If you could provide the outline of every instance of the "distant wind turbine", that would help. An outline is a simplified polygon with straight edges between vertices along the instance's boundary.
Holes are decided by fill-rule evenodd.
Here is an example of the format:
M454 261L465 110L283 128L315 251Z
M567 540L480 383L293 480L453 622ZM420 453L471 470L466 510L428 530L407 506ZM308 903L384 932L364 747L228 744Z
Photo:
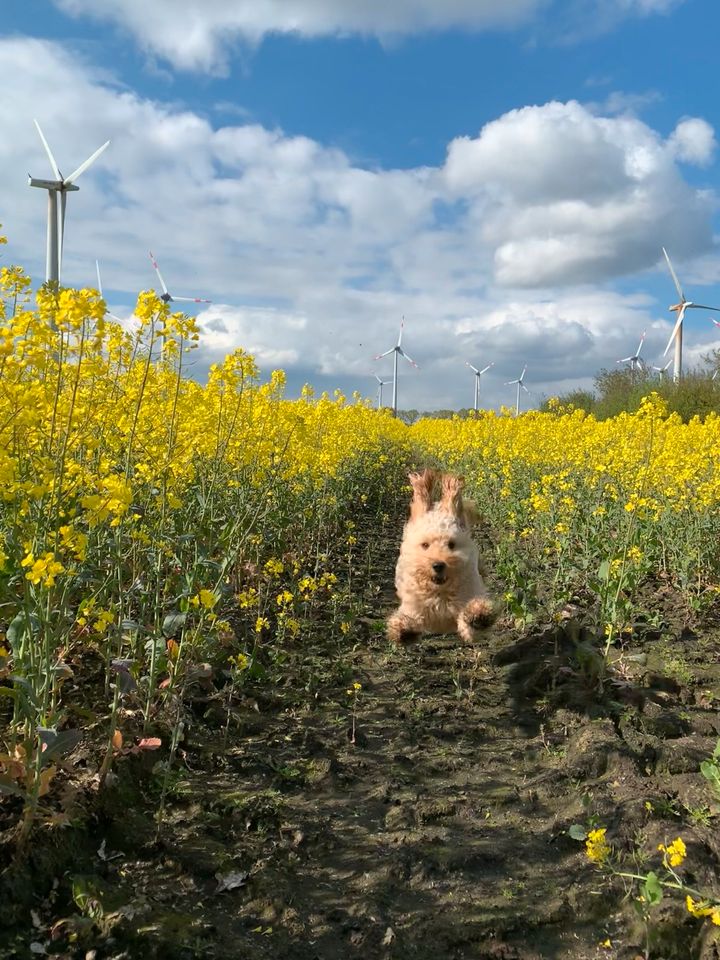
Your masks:
M676 382L680 379L682 372L682 347L683 321L686 310L690 308L706 309L720 312L720 308L706 306L687 300L680 285L667 252L664 247L662 249L675 286L680 297L680 301L676 304L669 307L669 311L678 313L677 319L663 356L667 354L674 340L675 343L673 378Z
M104 299L102 287L101 276L100 271L99 262L96 258L96 269L98 286L98 290L100 297ZM118 322L122 322L120 318L112 314L106 310L106 316L108 316L112 319Z
M630 363L630 370L634 373L638 369L642 369L643 362L640 357L641 350L646 336L646 331L643 331L638 347L634 355L623 358L616 361L618 363Z
M519 415L520 403L520 393L521 387L526 393L530 393L524 385L524 377L527 369L527 365L526 363L519 378L506 382L505 385L517 384L516 411L516 416Z
M383 387L391 382L390 380L382 380L379 376L375 375L375 378L378 384L377 399L377 407L378 409L382 408L383 404Z
M664 380L665 375L670 365L673 361L673 358L670 358L665 365L661 367L653 365L652 369L658 373L659 373L661 380Z
M373 360L379 360L392 353L394 354L393 361L393 385L392 404L393 414L397 416L397 391L398 369L398 356L401 356L416 369L418 366L404 351L401 346L404 327L404 316L401 321L398 341L396 345L383 353L375 356Z
M48 212L46 254L46 282L52 281L59 284L61 272L67 193L80 190L74 181L96 160L109 144L109 139L67 177L63 177L46 139L37 120L33 120L48 157L55 179L51 180L38 179L28 175L28 181L30 186L46 189L48 193ZM58 194L61 199L58 210Z
M480 370L467 361L466 364L474 373L475 380L474 387L474 410L478 412L479 406L480 393L481 383L480 385L481 376L491 368L495 364L492 362Z
M163 292L160 299L166 302L177 302L211 303L212 301L205 299L194 297L187 297L175 296L170 294L162 276L160 272L158 264L151 251L150 253L150 260L160 282Z

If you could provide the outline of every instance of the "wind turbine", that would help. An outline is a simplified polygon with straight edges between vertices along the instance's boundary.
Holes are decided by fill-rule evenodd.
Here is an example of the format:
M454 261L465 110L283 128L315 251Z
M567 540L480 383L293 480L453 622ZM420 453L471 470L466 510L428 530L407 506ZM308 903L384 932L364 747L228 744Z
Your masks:
M680 285L667 252L663 246L663 252L674 283L681 300L676 304L669 307L670 312L677 312L678 316L669 341L663 355L666 356L674 340L675 344L673 379L679 381L682 371L682 344L683 322L686 309L691 308L707 309L720 312L720 308L706 306L687 300Z
M391 382L390 380L383 380L375 374L375 378L378 384L377 401L377 407L378 409L382 408L383 391L383 387Z
M665 365L661 367L653 365L652 369L660 374L660 380L664 380L665 375L670 365L673 361L673 358L670 358Z
M38 179L28 175L29 185L48 190L48 213L46 259L46 282L51 281L59 284L61 269L67 194L80 189L74 181L96 160L109 144L109 139L67 177L63 178L47 141L36 118L34 122L50 162L55 179L51 180ZM58 194L60 199L58 210Z
M520 393L521 388L527 393L529 393L523 382L527 367L526 363L519 378L506 382L505 385L517 384L516 411L516 416L519 415Z
M96 269L98 286L98 290L100 297L104 299L103 294L100 271L99 262L96 258ZM106 315L117 322L122 322L120 318L106 310Z
M166 302L177 302L211 303L212 301L205 299L193 297L188 297L174 296L170 294L161 274L156 260L150 251L150 260L160 282L163 292L160 298Z
M475 380L474 391L474 410L476 411L479 409L480 385L481 376L495 364L492 362L480 370L476 368L466 360L466 365L474 371Z
M646 336L646 331L643 330L637 350L634 355L623 358L616 361L618 363L630 363L630 369L633 374L637 369L642 368L643 363L640 357L641 350Z
M404 351L401 346L404 326L404 316L401 321L398 341L396 345L383 353L376 356L372 359L379 360L392 353L394 354L393 363L393 395L392 404L393 414L397 416L397 388L398 356L401 356L414 367L418 369L418 366Z

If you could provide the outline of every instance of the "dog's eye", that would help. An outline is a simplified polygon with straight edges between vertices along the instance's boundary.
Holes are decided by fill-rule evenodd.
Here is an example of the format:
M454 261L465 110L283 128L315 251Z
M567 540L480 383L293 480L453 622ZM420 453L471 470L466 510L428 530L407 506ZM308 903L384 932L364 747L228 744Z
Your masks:
M454 550L456 545L454 540L450 540L449 542L448 540L448 547L450 550Z
M421 545L423 549L427 550L429 547L429 542L423 542Z

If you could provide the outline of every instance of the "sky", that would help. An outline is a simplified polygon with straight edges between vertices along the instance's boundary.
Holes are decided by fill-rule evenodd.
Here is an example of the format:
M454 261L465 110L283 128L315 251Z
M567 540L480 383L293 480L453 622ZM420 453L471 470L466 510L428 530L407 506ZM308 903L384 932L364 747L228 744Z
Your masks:
M277 366L286 370L291 397L308 381L317 389L376 396L376 375L389 380L393 358L372 359L394 345L404 316L403 346L418 368L400 361L399 407L426 410L466 407L473 402L473 374L465 364L494 365L482 378L483 406L514 405L516 387L505 385L527 367L522 405L536 406L546 397L592 386L594 373L635 352L644 330L643 359L661 367L674 316L667 309L678 297L661 251L667 248L688 299L720 307L716 51L720 10L714 0L374 0L34 0L5 0L0 35L0 221L9 239L1 261L23 264L38 283L45 277L46 198L26 181L52 172L32 120L37 118L65 176L109 138L111 145L81 177L68 202L62 282L94 287L97 258L110 311L128 318L139 290L159 287L147 252L153 250L171 293L212 300L194 309L203 335L191 369L198 379L237 346L255 354L264 378ZM720 342L707 310L690 310L685 321L684 364L691 367Z

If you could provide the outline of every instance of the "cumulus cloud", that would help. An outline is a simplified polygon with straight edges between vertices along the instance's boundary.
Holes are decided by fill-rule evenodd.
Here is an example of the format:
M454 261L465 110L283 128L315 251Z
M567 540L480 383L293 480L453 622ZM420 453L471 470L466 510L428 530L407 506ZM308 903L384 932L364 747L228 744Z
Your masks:
M114 313L129 307L137 290L156 284L147 249L156 253L171 293L215 300L198 314L205 336L194 361L197 374L238 345L257 354L264 372L282 365L295 386L304 381L373 393L373 374L387 375L392 361L372 362L372 356L394 344L401 315L406 315L405 344L421 370L402 369L401 404L426 409L469 402L472 379L464 383L465 362L496 362L482 389L490 404L507 400L503 381L515 377L528 360L528 384L536 398L629 354L647 325L649 347L663 349L671 328L665 308L639 295L623 296L597 287L609 279L657 266L663 238L671 236L674 263L713 251L710 223L713 199L689 186L677 165L677 146L635 118L599 116L577 103L541 105L511 112L485 126L476 137L453 140L443 166L392 170L361 168L341 150L235 118L223 127L179 106L145 99L54 43L17 38L0 40L0 83L14 91L2 107L0 209L12 245L3 252L41 276L44 266L45 204L40 191L27 188L26 172L46 176L48 162L30 119L37 114L62 170L72 169L109 136L112 145L79 182L80 190L69 198L63 280L80 286L94 283L94 259L101 260L105 289Z
M700 118L687 118L678 123L669 140L668 145L670 150L678 160L701 166L707 166L711 162L717 145L713 128L708 122Z
M499 284L528 286L593 281L635 271L653 262L664 237L671 237L689 254L700 253L711 241L708 197L689 187L676 166L679 139L687 152L691 143L698 157L702 138L706 156L713 129L703 120L684 120L667 142L640 120L631 116L601 117L575 101L518 108L487 124L476 138L460 137L450 143L444 171L448 188L457 195L470 197L479 235L494 241L494 275Z
M139 0L53 0L61 10L75 16L89 16L114 23L127 31L143 49L170 61L179 68L220 73L224 71L232 44L239 41L255 44L268 34L281 33L307 37L356 34L384 37L460 28L474 31L511 27L533 22L543 12L547 12L555 25L561 15L573 14L584 21L666 12L684 0L594 0L589 11L587 0L406 0L235 0L155 0L151 3Z

